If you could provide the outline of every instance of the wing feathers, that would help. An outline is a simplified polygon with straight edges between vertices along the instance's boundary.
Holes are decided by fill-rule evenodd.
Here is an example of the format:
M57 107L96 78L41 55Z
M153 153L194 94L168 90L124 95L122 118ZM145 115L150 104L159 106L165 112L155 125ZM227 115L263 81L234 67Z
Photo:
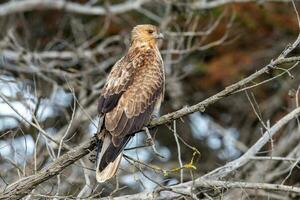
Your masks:
M114 130L112 130L113 133L122 133L124 129L127 125L128 121L128 119L125 113L123 112L122 111L122 115L120 120L118 124ZM116 134L112 134L114 135Z
M106 113L110 111L116 106L119 99L121 95L121 93L117 94L113 94L109 96L106 97L102 96L100 98L98 104L98 112L101 113Z
M146 111L142 113L138 116L131 118L123 118L124 122L125 123L121 123L121 120L119 125L115 130L111 131L111 133L113 136L113 140L114 145L118 146L119 141L126 135L133 133L142 129L145 123L147 123L149 120L154 107L154 105L149 106ZM121 117L125 116L127 115L124 115Z
M106 114L105 121L105 128L109 131L111 132L116 129L121 119L123 114L123 110L119 108L114 112L110 112Z
M99 113L103 114L111 111L117 104L119 99L124 92L132 82L132 77L134 73L134 67L132 67L132 63L129 61L127 56L125 56L119 60L113 67L102 90L99 102L98 103L98 109Z

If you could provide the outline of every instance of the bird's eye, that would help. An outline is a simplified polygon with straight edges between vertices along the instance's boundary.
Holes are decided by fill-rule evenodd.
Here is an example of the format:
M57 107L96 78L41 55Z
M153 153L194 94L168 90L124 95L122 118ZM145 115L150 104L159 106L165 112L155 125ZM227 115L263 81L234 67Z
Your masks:
M148 30L148 33L151 34L155 31L152 30Z

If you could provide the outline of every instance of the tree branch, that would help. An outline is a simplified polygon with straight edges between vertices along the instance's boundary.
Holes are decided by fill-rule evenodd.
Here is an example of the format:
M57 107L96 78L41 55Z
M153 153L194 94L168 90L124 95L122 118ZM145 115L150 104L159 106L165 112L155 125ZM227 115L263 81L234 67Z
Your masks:
M252 159L253 157L271 138L276 133L285 125L290 121L300 115L300 107L298 107L278 121L278 122L265 132L261 138L244 154L239 158L223 166L218 168L207 174L199 178L194 181L190 181L172 186L163 188L159 191L155 191L148 193L143 192L133 195L129 195L114 199L124 199L128 200L141 199L148 199L151 197L157 199L173 199L183 194L191 195L194 190L200 187L206 187L211 188L215 187L226 188L241 188L256 189L275 190L279 191L292 192L300 194L300 188L291 186L279 185L263 183L232 182L213 180L224 177L230 173L245 165L248 161Z
M197 1L193 3L192 3L190 7L193 9L209 9L226 5L226 4L243 3L258 3L260 4L268 2L283 2L287 3L292 1L288 0L263 0L261 1L257 0L216 0L212 1Z
M295 62L299 61L300 57L291 57L289 58L279 58L269 64L263 68L249 76L236 83L229 86L220 92L210 97L199 103L192 106L183 108L175 112L170 113L152 121L151 122L149 126L150 128L167 123L175 119L177 119L189 114L199 111L204 112L206 108L207 107L212 104L221 99L234 93L245 86L249 83L250 83L258 77L265 73L267 73L270 69L270 68L281 64Z
M290 121L300 115L300 107L298 107L291 112L289 113L280 120L273 126L264 133L262 137L250 148L249 148L247 152L237 159L228 163L227 164L212 171L200 178L207 179L216 179L224 177L230 173L231 172L245 165L267 142L285 125Z
M0 16L4 16L16 13L25 12L36 10L47 10L51 9L58 10L62 10L66 12L85 15L105 15L109 13L118 14L126 13L126 12L139 9L143 5L151 0L143 0L127 1L123 3L111 5L112 6L93 6L87 5L71 2L64 0L23 0L21 1L10 1L6 3L0 4ZM290 0L264 0L260 1L254 0L225 0L203 1L198 0L193 3L178 3L178 5L188 6L193 9L210 9L216 7L222 6L226 4L235 3L247 3L251 2L255 3L274 2L290 2Z
M291 186L275 184L261 183L237 182L226 181L208 180L202 180L198 179L193 182L192 181L165 188L155 191L146 193L144 192L131 195L127 195L119 197L114 197L113 200L141 200L156 199L171 200L177 197L180 197L181 194L187 194L189 197L193 191L201 187L206 188L210 188L214 190L223 189L239 188L248 189L259 190L280 191L300 194L300 188ZM107 199L109 198L104 198Z
M74 149L69 151L57 159L47 167L36 174L28 177L25 177L12 184L8 186L2 194L0 194L0 200L11 199L20 199L28 194L37 186L41 183L47 180L56 175L60 172L65 168L81 158L87 154L95 148L96 140L93 136L89 141Z
M118 14L124 13L129 11L138 9L141 5L145 3L150 0L143 0L127 1L124 3L117 4L110 6L106 7L100 6L92 6L71 2L64 0L25 0L21 1L9 1L8 3L0 4L0 16L4 16L7 15L21 12L25 12L35 10L45 10L50 9L61 10L72 13L90 15L105 15L109 13Z

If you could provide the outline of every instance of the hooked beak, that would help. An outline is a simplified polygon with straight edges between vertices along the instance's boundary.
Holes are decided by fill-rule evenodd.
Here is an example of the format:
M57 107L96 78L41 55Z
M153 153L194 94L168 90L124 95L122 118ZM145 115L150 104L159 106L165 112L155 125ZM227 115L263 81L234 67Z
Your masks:
M161 33L158 34L154 37L157 39L164 39L164 35Z

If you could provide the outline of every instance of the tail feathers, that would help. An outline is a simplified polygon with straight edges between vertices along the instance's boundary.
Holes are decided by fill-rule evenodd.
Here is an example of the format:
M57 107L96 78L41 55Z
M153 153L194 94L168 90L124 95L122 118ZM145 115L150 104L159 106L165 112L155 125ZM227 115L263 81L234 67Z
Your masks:
M114 161L109 163L104 169L105 170L100 171L98 167L96 170L96 180L101 183L106 181L112 178L116 173L119 167L121 159L122 159L122 153L118 155L118 156Z
M116 147L113 145L111 135L108 133L106 133L103 138L103 142L101 150L97 159L96 178L98 182L104 182L109 179L113 177L116 173L119 167L121 159L123 154L123 150L126 145L131 137L132 136L126 136L126 137L122 139L122 141L120 145Z

